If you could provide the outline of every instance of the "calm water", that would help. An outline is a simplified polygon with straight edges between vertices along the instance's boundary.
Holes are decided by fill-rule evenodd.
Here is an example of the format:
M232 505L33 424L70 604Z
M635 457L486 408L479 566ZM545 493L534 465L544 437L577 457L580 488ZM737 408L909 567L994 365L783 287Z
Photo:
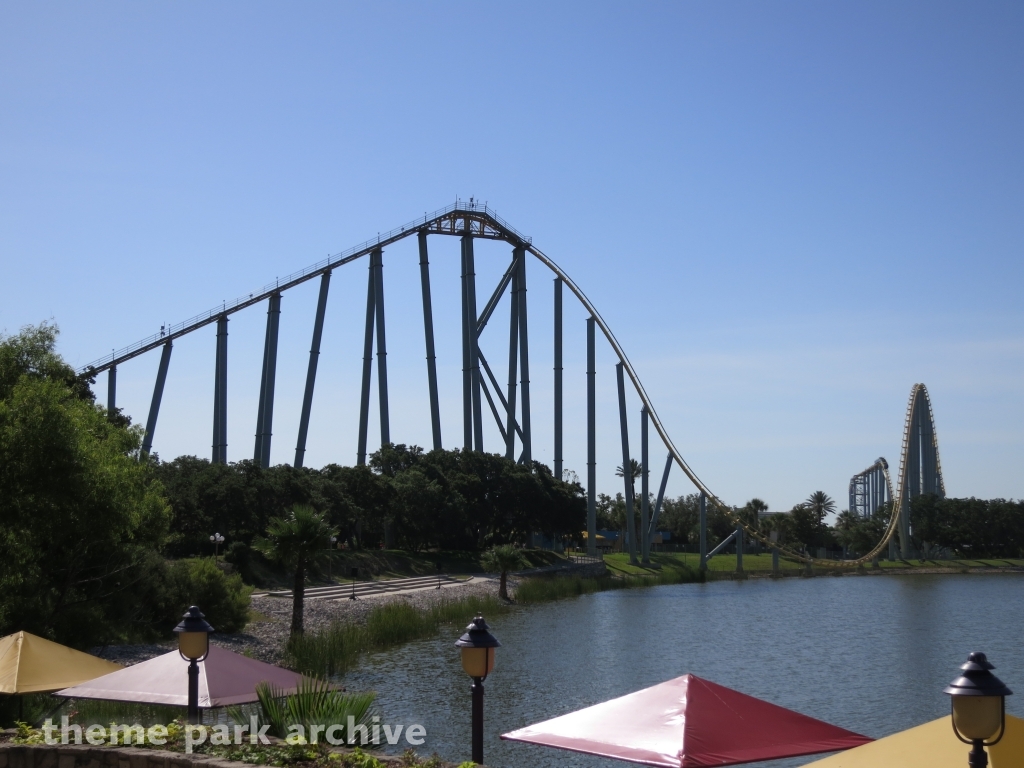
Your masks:
M620 766L628 765L564 751L499 740L499 734L658 683L688 672L870 736L880 737L948 713L948 697L940 693L972 649L985 651L998 668L996 672L1018 694L1007 699L1008 711L1024 716L1024 577L1014 574L794 579L679 585L602 593L514 611L491 621L492 631L502 642L495 671L487 680L485 761L494 768L561 766ZM470 732L469 684L453 644L459 633L414 643L369 658L345 679L350 690L375 689L387 723L423 723L428 737L421 753L435 752L456 762L469 758ZM768 763L776 767L803 765L815 757Z

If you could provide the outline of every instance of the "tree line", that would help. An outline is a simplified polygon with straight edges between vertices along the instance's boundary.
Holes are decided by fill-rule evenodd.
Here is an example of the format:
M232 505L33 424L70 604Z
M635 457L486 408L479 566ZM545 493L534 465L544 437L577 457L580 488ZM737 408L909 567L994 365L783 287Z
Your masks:
M522 543L531 530L555 537L577 536L585 526L586 504L580 484L561 481L539 462L520 465L496 455L454 450L425 452L416 446L386 445L372 456L369 466L299 469L285 465L263 469L249 460L222 466L189 455L167 462L141 452L143 429L119 412L109 413L95 401L92 378L81 377L56 353L57 327L44 323L0 340L0 635L21 629L80 647L163 634L191 602L199 602L225 632L245 624L249 599L241 580L196 557L210 553L209 535L219 531L244 555L275 518L282 518L300 504L315 509L350 547L397 547L415 551L431 548L477 550L507 543Z

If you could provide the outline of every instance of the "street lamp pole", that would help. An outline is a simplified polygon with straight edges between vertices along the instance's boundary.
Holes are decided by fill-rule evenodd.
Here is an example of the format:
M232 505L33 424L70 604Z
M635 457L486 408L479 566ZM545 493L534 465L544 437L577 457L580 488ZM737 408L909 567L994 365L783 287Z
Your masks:
M215 560L217 560L219 556L219 544L225 542L225 537L218 532L217 532L209 537L210 542L215 544Z
M336 544L337 540L337 536L332 535L330 539L331 544L328 561L329 563L329 581L333 581L332 575L333 561L333 550Z
M205 617L197 606L191 606L184 614L182 620L173 630L178 635L179 653L183 659L189 661L188 674L188 722L192 724L200 724L200 717L198 703L199 675L199 663L207 658L209 651L209 637L215 629L205 621Z
M471 687L472 701L472 761L478 764L483 764L483 722L484 690L483 683L489 673L493 670L495 661L495 649L502 644L489 632L489 628L483 617L478 615L467 627L466 633L454 644L461 649L461 660L464 671L474 680Z
M964 743L973 745L968 760L970 768L986 768L989 759L984 747L991 747L1001 740L1005 731L1005 696L1012 695L1012 691L990 671L996 667L988 661L984 653L974 652L969 655L967 662L960 667L963 674L950 683L943 691L951 697L952 725L957 738Z

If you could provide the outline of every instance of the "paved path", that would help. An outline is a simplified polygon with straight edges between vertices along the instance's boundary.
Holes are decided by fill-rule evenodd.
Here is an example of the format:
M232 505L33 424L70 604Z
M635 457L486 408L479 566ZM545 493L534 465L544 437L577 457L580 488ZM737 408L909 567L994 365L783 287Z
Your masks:
M306 588L304 600L342 600L351 599L353 595L358 599L363 598L457 587L472 583L487 581L492 577L474 576L467 580L456 579L447 575L441 575L370 581L341 583L327 586ZM271 597L292 598L292 590L253 593L253 597Z

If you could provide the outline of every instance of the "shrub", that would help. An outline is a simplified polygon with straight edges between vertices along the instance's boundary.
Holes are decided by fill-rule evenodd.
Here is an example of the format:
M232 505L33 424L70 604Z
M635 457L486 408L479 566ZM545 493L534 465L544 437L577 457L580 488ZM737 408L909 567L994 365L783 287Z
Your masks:
M225 574L212 559L178 560L171 568L171 579L179 616L191 605L199 606L209 622L218 631L228 633L241 631L248 621L251 588L246 585L238 574Z

